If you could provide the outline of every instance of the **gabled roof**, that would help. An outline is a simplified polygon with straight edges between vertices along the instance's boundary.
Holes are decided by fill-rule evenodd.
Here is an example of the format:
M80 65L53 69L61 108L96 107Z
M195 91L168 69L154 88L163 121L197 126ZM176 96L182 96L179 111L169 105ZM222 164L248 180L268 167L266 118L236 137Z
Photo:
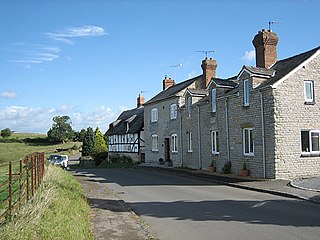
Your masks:
M237 76L233 76L233 77L226 79L216 78L212 78L207 88L208 90L213 82L214 83L219 87L226 88L233 88L237 86L238 84L236 83L237 79Z
M172 86L162 91L154 97L145 103L145 105L159 101L175 96L178 93L189 86L197 80L203 77L200 75L198 76L193 78L179 83Z
M109 129L107 130L106 135L119 135L129 133L137 133L143 130L144 124L144 108L142 105L141 107L129 110L127 110L121 113L117 120L112 123L109 125Z
M272 77L274 75L275 71L272 69L268 69L259 67L249 66L243 66L242 70L240 72L239 76L241 75L243 71L247 70L247 72L248 72L252 75L264 75L262 76Z
M208 90L206 89L196 89L188 88L186 92L187 92L191 95L200 96L206 96L208 94Z

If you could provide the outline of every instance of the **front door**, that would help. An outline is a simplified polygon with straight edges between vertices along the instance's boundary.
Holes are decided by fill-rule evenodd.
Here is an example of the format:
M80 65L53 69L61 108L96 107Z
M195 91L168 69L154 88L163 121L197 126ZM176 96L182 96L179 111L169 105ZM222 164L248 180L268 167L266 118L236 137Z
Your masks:
M164 148L165 152L164 150L165 157L164 155L165 161L169 161L170 159L170 145L169 138L165 138L164 140L164 144L165 150Z

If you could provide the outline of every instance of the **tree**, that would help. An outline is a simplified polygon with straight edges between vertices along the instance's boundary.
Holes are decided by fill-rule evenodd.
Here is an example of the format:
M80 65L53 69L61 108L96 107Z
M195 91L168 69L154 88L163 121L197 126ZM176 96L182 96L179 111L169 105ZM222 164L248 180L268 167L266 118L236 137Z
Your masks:
M74 132L71 126L72 123L70 117L68 116L57 116L53 118L53 122L52 126L47 133L48 137L49 140L53 142L61 142L63 143L67 141L72 140L74 136Z
M9 138L7 137L11 136L12 133L10 129L8 128L4 128L6 129L1 130L1 136L4 138Z
M86 129L81 129L81 131L79 132L75 132L75 136L74 140L76 141L83 142L86 132Z
M89 156L94 153L95 141L95 135L92 128L90 127L88 127L86 133L84 137L82 149L82 156Z
M95 140L94 153L97 154L103 152L107 152L107 147L106 142L101 132L98 127L97 127L95 131Z

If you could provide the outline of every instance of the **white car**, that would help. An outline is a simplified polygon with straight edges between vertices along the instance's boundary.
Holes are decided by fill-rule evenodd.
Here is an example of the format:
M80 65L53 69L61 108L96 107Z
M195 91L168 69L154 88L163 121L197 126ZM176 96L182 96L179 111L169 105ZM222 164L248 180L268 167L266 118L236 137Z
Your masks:
M63 168L67 169L68 165L68 157L67 155L63 155L53 154L55 155L50 155L48 158L48 162L52 164L61 166Z

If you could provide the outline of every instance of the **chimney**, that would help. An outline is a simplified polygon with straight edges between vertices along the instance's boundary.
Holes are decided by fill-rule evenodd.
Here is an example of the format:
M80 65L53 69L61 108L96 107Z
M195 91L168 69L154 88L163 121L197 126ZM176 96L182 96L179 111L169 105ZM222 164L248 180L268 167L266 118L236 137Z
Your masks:
M175 83L176 82L172 79L171 78L171 77L168 78L166 74L165 77L163 81L163 90L165 90L170 87L174 85Z
M278 42L278 38L277 34L269 30L262 29L262 31L259 31L257 35L256 34L252 42L255 48L256 58L256 67L267 68L267 69L271 67L277 60L277 49L276 47Z
M137 108L138 108L144 105L145 99L143 95L141 94L140 93L137 99Z
M208 60L207 56L202 62L201 66L203 70L203 88L206 88L209 84L211 80L212 77L216 78L216 74L217 62L213 58L209 58Z

